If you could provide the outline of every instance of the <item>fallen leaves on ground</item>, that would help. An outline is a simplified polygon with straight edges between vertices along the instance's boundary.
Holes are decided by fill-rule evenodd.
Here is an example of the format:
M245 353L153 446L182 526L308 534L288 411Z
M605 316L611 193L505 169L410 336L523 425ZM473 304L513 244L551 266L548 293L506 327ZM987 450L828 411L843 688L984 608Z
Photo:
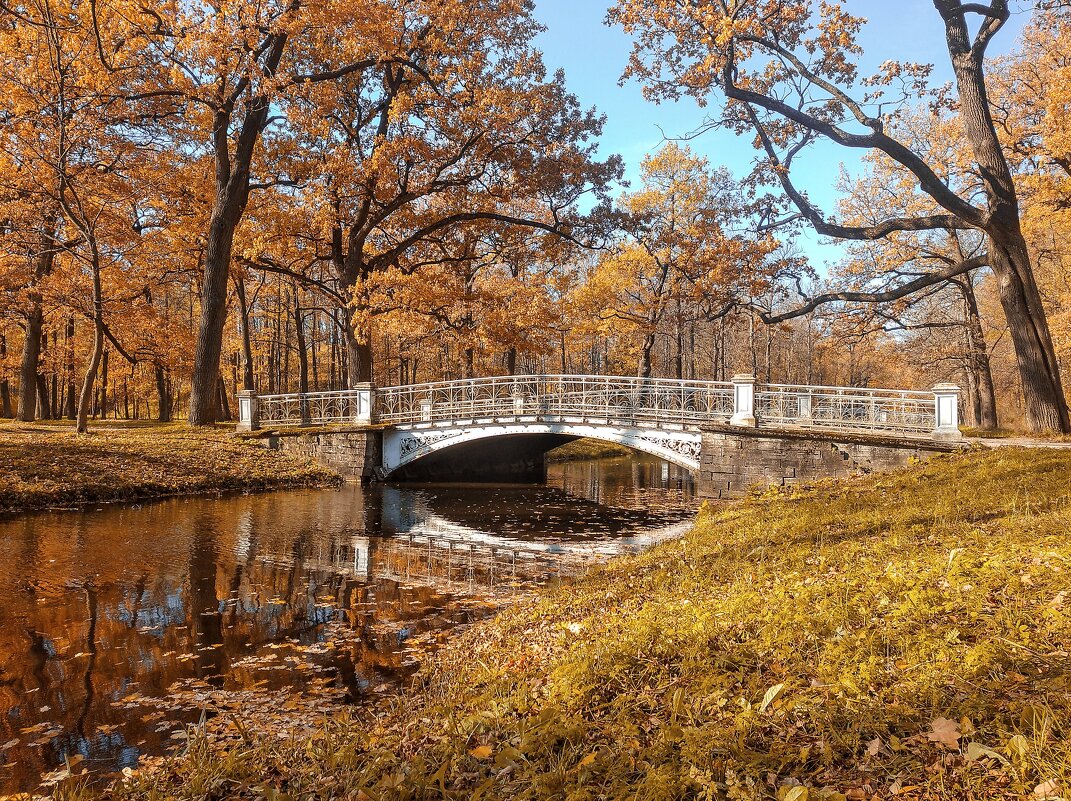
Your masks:
M93 502L126 501L182 494L334 484L339 480L336 474L306 459L274 451L222 429L194 429L178 424L123 427L114 425L95 426L89 435L78 435L68 426L0 422L0 512L74 506Z

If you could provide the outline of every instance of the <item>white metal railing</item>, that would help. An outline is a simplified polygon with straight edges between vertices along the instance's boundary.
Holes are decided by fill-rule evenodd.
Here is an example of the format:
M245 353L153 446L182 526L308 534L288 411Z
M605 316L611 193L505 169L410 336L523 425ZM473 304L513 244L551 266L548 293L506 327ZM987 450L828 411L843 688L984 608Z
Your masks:
M271 425L307 425L315 423L339 423L351 421L356 417L358 400L355 393L348 391L329 392L301 394L296 393L265 396L258 397L261 423Z
M785 385L766 385L756 389L755 398L756 417L764 424L881 432L889 431L904 434L928 434L935 430L935 396L933 392L841 387L805 387Z
M239 392L240 428L248 431L266 425L282 427L333 424L436 424L499 419L563 418L619 424L666 425L691 427L709 423L874 433L905 437L958 438L959 387L942 383L929 392L849 387L757 385L753 376L737 376L730 382L687 381L606 376L532 375L472 379L373 389L370 385L336 392L258 396L251 392Z
M733 415L733 384L726 382L706 382L595 376L539 375L476 379L386 388L377 391L377 411L380 422L397 424L512 416L566 416L630 422L663 422L683 425L707 421L726 421Z
M281 427L340 424L371 424L373 417L374 391L369 384L355 389L313 393L291 393L259 396L252 392L244 391L239 392L239 429L250 430L267 425Z

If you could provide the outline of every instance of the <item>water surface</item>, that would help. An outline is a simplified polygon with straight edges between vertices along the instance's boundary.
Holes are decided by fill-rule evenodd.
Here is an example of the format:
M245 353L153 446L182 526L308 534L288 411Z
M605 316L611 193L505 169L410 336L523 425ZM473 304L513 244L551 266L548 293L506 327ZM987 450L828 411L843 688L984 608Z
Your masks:
M181 745L185 726L204 715L208 697L263 698L266 703L355 703L368 694L396 687L451 629L488 615L509 589L564 564L621 552L679 532L694 513L692 481L683 470L651 458L583 460L552 466L546 486L394 485L189 499L0 518L0 794L33 790L68 763L103 774L135 766L141 756L164 753Z

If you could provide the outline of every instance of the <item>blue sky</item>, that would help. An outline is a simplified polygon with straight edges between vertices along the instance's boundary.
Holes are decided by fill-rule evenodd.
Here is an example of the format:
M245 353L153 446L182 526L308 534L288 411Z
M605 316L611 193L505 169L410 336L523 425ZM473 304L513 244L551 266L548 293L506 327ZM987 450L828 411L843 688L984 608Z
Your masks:
M664 138L684 135L702 123L705 112L690 101L658 105L646 103L637 84L618 85L618 79L627 62L631 40L618 28L609 28L602 23L610 0L536 0L536 17L548 28L538 41L549 69L565 68L569 86L585 105L595 105L608 116L602 147L604 153L619 153L625 158L630 179L636 178L641 157L659 147ZM845 0L846 10L869 19L860 39L864 50L861 74L869 74L886 58L935 64L935 80L942 83L951 78L943 27L931 0ZM850 154L832 145L815 149L808 158L797 163L796 180L824 209L833 210L836 198L835 184L843 164L850 172L857 163ZM726 165L738 176L747 173L756 154L749 141L726 132L709 132L688 144L716 165ZM1012 0L1013 17L991 46L991 55L1010 51L1028 18L1029 0ZM811 236L802 244L817 267L837 258L839 247Z

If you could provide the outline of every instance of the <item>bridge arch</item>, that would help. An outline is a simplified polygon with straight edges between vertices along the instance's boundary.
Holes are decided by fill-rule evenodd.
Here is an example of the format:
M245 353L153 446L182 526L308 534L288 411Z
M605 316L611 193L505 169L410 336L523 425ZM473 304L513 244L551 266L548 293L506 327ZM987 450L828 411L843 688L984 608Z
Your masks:
M480 480L501 476L502 480L534 478L543 471L543 459L547 452L576 439L589 438L621 445L662 459L697 474L701 447L701 436L698 430L654 428L567 421L553 422L517 422L475 423L453 426L401 426L383 431L383 472L386 479L410 479L457 478L468 474Z

